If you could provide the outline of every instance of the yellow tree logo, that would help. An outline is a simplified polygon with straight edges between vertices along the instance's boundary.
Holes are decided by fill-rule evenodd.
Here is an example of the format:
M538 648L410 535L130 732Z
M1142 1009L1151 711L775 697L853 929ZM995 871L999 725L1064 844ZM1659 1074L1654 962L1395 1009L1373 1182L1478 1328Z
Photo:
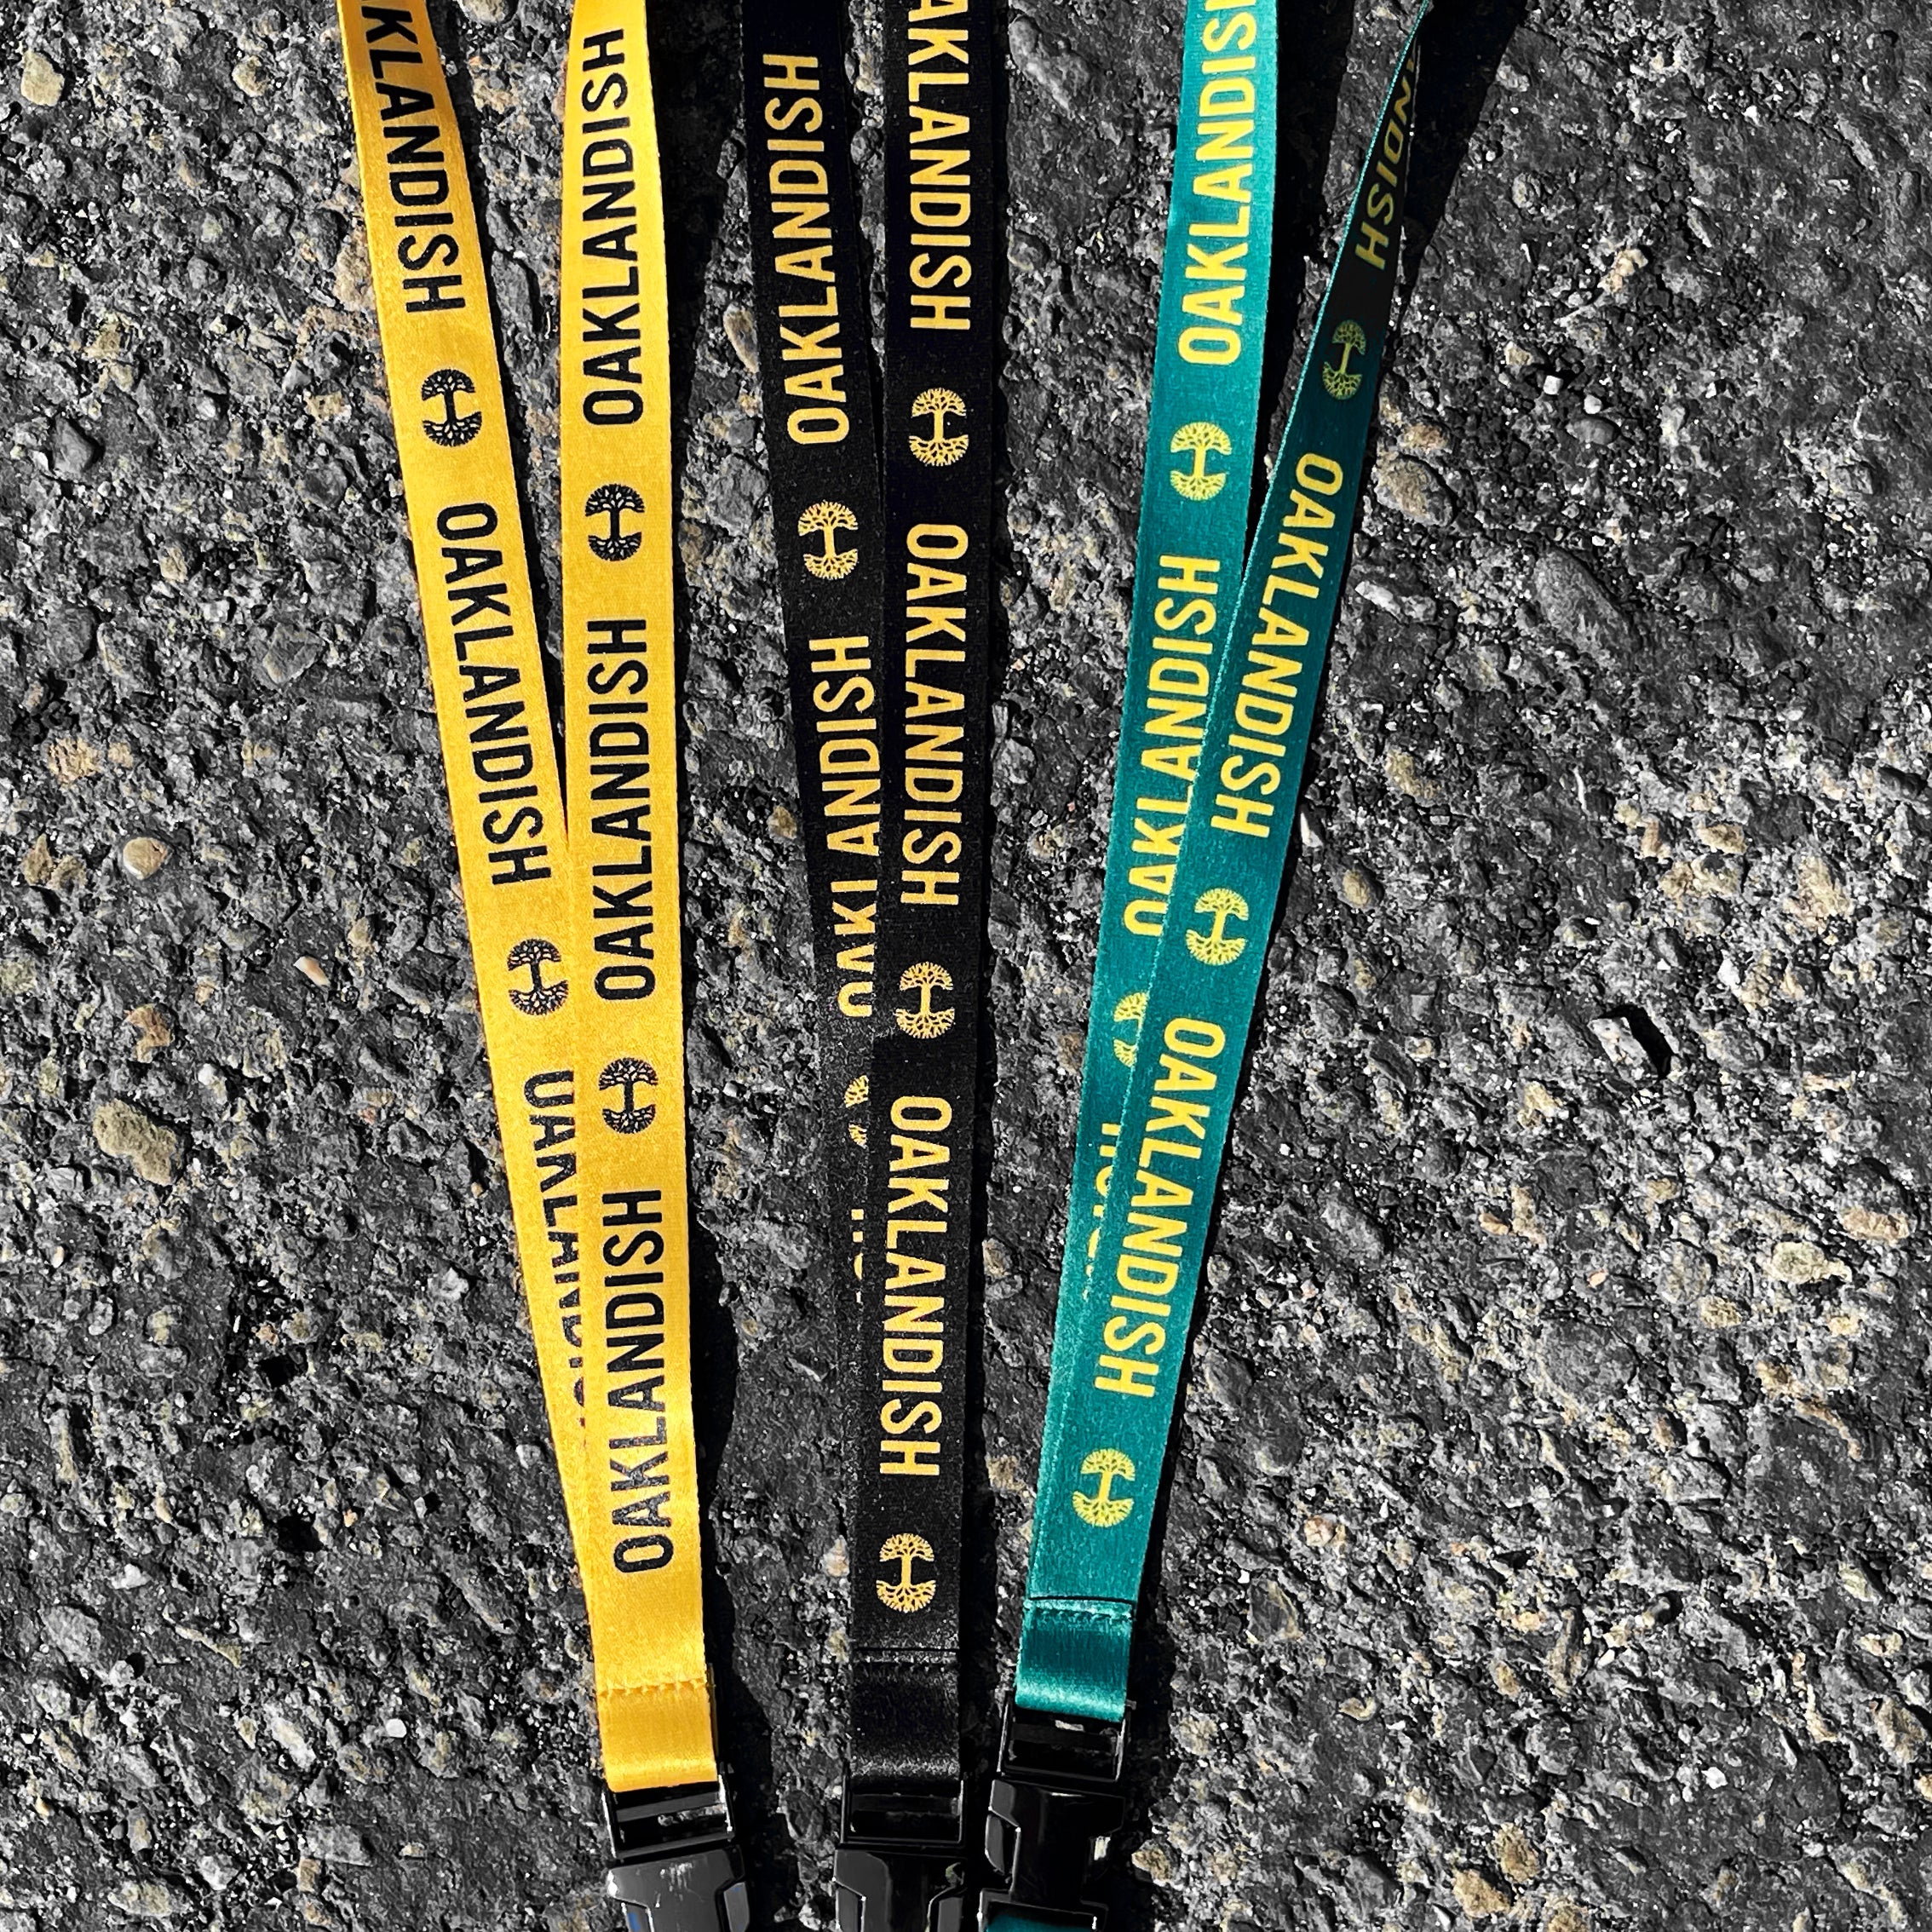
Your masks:
M1130 1484L1135 1477L1135 1464L1122 1452L1108 1447L1090 1452L1082 1463L1082 1475L1098 1477L1097 1489L1091 1493L1076 1488L1071 1498L1077 1514L1090 1526L1104 1529L1118 1526L1126 1519L1135 1505L1132 1497L1113 1495L1112 1486L1116 1481Z
M881 1602L900 1613L912 1614L928 1608L937 1593L936 1578L915 1578L914 1564L934 1561L934 1552L928 1540L915 1533L903 1532L888 1537L880 1550L880 1562L896 1566L896 1573L876 1579L875 1588Z
M968 434L947 435L946 426L949 417L964 419L966 406L962 398L949 389L937 386L923 391L915 400L911 411L915 423L923 417L930 420L931 435L909 434L909 446L917 459L932 467L947 467L959 461L969 450Z
M1352 357L1366 350L1366 336L1360 325L1352 320L1343 320L1335 328L1331 342L1338 353L1335 363L1324 363L1322 372L1324 386L1331 396L1342 402L1353 399L1360 388L1363 378L1361 371L1351 366Z
M1202 894L1195 902L1194 911L1210 915L1212 923L1205 934L1189 927L1185 934L1189 952L1199 962L1212 966L1229 963L1240 957L1247 942L1244 937L1228 935L1224 929L1229 918L1245 922L1249 916L1249 905L1239 894L1228 888L1216 888Z
M1118 1001L1113 1009L1113 1018L1117 1023L1131 1021L1133 1029L1131 1037L1116 1037L1112 1043L1113 1053L1121 1064L1130 1068L1135 1065L1139 1036L1148 1003L1148 994L1143 991L1128 992Z
M1169 447L1171 454L1189 454L1192 466L1187 469L1170 469L1170 478L1173 488L1187 500L1203 503L1216 497L1226 483L1228 472L1207 469L1207 458L1211 455L1227 456L1233 452L1229 437L1218 425L1208 421L1197 421L1182 425L1174 434Z
M952 1008L934 1008L932 997L934 992L951 992L954 984L948 971L937 963L923 962L908 968L899 980L899 991L916 992L918 1000L915 1008L895 1007L894 1018L902 1032L917 1039L933 1040L942 1037L952 1026L956 1015Z
M860 1074L853 1079L844 1090L843 1104L848 1110L864 1108L869 1097L869 1075ZM861 1148L867 1145L866 1128L863 1116L847 1124L847 1132L852 1141Z
M803 559L808 572L819 578L830 581L842 580L851 573L860 559L857 549L842 550L837 548L837 532L858 530L857 516L847 505L826 499L809 505L798 520L797 534L802 538L819 537L820 549L806 548Z

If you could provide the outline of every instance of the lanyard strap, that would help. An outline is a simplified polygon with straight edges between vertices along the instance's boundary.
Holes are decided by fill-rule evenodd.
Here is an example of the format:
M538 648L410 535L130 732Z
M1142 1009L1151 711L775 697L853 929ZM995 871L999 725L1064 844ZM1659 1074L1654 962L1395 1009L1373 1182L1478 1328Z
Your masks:
M487 294L460 138L423 0L339 0L371 263L476 979L522 1268L560 1475L590 1623L613 1866L607 1887L636 1932L742 1932L749 1910L717 1761L704 1651L692 1393L679 912L668 342L659 181L641 0L578 0L566 72L561 405L566 835Z
M764 418L816 971L821 1123L840 1358L848 1362L856 1343L858 1260L866 1182L866 1124L880 905L882 613L884 527L870 360L869 314L852 187L840 12L833 0L747 0L744 18L745 119L755 310L764 391ZM850 1435L854 1377L841 1383Z
M877 1036L870 1078L869 1177L857 1375L864 1378L853 1528L852 1644L856 1775L957 1792L962 1774L957 1705L966 1394L990 762L991 484L1002 250L995 204L993 0L894 0L883 22L885 270L883 443L885 601L882 616L884 799Z
M989 1845L1003 1885L982 1900L983 1915L1016 1932L1036 1910L1065 1910L1093 1925L1088 1854L1069 1851L1118 1829L1130 1643L1215 1189L1294 819L1296 799L1347 557L1392 308L1417 74L1418 14L1385 101L1298 383L1200 734L1170 904L1132 1045L1132 1066L1101 1182L1105 1212L1059 1314L1015 1685L992 1799ZM1077 1224L1068 1245L1089 1245Z
M854 1488L848 1772L836 1881L842 1918L894 1925L959 1912L963 1818L958 1693L965 1408L990 733L991 469L998 263L994 195L992 0L898 0L884 22L886 291L883 470L869 404L866 308L852 210L839 6L752 0L745 10L746 129L761 370L822 1019L820 1095Z
M577 0L565 91L559 448L562 512L564 743L570 825L571 963L584 995L576 1012L584 1347L585 1442L595 1509L587 1527L584 1579L597 1659L599 1716L607 1782L618 1790L716 1782L701 1601L701 1551L692 1399L681 931L669 351L661 193L643 8L639 0Z
M1278 105L1276 9L1273 0L1254 0L1234 12L1212 0L1188 0L1173 187L1170 192L1118 751L1085 1052L1050 1388L1058 1392L1078 1371L1078 1317L1106 1203L1106 1187L1194 791L1214 669L1231 626L1245 549L1255 463L1272 250ZM1032 1662L1023 1639L1021 1684Z

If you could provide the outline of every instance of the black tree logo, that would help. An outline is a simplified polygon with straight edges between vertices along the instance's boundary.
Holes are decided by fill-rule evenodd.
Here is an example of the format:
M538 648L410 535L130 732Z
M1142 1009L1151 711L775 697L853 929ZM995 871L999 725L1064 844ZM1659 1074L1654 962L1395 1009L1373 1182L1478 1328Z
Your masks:
M585 502L584 514L590 518L604 517L608 522L606 531L590 533L588 540L592 552L605 561L621 562L635 555L641 545L641 532L626 531L622 521L626 513L642 514L646 508L645 500L635 489L623 483L607 483L594 490Z
M568 980L547 981L543 976L543 967L561 963L561 954L555 943L540 937L530 937L517 943L508 954L507 965L511 971L528 974L528 986L511 986L508 996L515 1009L528 1016L545 1016L561 1009L568 995Z
M424 418L422 428L432 441L443 447L457 448L469 444L480 432L482 423L481 412L459 413L457 398L475 394L475 386L467 373L454 368L444 368L433 371L423 382L419 394L424 402L440 401L444 413L440 418Z
M601 1072L598 1083L601 1092L618 1091L621 1095L618 1106L601 1109L605 1123L618 1133L628 1135L641 1132L651 1125L656 1115L655 1102L640 1097L639 1090L654 1090L658 1084L658 1074L651 1064L639 1058L623 1056L610 1061Z

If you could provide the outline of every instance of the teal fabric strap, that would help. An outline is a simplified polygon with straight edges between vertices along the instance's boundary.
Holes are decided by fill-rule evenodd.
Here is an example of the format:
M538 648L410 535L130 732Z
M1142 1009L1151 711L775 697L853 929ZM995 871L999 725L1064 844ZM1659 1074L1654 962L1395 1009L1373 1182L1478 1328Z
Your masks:
M1078 1310L1104 1201L1105 1180L1174 880L1214 670L1232 618L1245 543L1256 454L1274 221L1278 102L1276 0L1230 6L1188 0L1174 170L1165 243L1120 736L1061 1275L1051 1386L1056 1392L1076 1370ZM1087 1716L1106 1713L1029 1693L1031 1688L1124 1680L1133 1606L1090 1602L1034 1610L1030 1596L1016 1680L1021 1701Z
M1025 1706L1114 1721L1124 1716L1131 1631L1218 1172L1295 816L1297 796L1352 532L1393 301L1417 74L1417 17L1384 105L1301 377L1205 709L1185 736L1178 710L1159 743L1191 753L1172 790L1186 796L1185 831L1160 897L1169 904L1149 974L1144 950L1125 954L1095 997L1085 1078L1104 1061L1093 1044L1123 998L1145 988L1136 1027L1114 1029L1124 1075L1096 1090L1098 1170L1078 1169L1062 1285L1015 1695ZM1130 748L1145 740L1124 731L1105 903L1113 914L1142 862L1122 832L1123 799L1136 818ZM1156 654L1128 699L1162 691L1159 664L1210 664L1164 627L1162 577L1181 576L1154 555ZM1133 648L1139 653L1150 547L1143 528ZM1193 641L1212 647L1220 634L1210 622ZM1103 966L1120 935L1110 927L1102 940ZM1166 507L1151 482L1142 500ZM1243 476L1224 493L1245 496ZM1083 1090L1083 1149L1090 1108Z

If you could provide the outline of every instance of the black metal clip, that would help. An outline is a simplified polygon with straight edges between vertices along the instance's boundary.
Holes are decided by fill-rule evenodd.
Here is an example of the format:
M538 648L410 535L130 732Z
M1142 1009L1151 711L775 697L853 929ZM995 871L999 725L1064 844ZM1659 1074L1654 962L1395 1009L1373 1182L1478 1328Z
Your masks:
M1090 1890L1111 1837L1125 1821L1125 1799L1120 1789L1126 1726L1025 1709L1009 1699L1005 1710L998 1768L990 1791L985 1850L1000 1888L982 1893L979 1913L982 1931L1003 1911L1092 1932L1101 1932L1107 1911Z
M625 1932L747 1932L750 1916L742 1855L737 1844L727 1796L722 1781L638 1791L601 1791L613 1862L606 1880L607 1895L624 1907Z
M912 1785L848 1777L843 1790L840 1842L835 1855L833 1881L837 1932L961 1932L964 1910L964 1795L963 1785Z

